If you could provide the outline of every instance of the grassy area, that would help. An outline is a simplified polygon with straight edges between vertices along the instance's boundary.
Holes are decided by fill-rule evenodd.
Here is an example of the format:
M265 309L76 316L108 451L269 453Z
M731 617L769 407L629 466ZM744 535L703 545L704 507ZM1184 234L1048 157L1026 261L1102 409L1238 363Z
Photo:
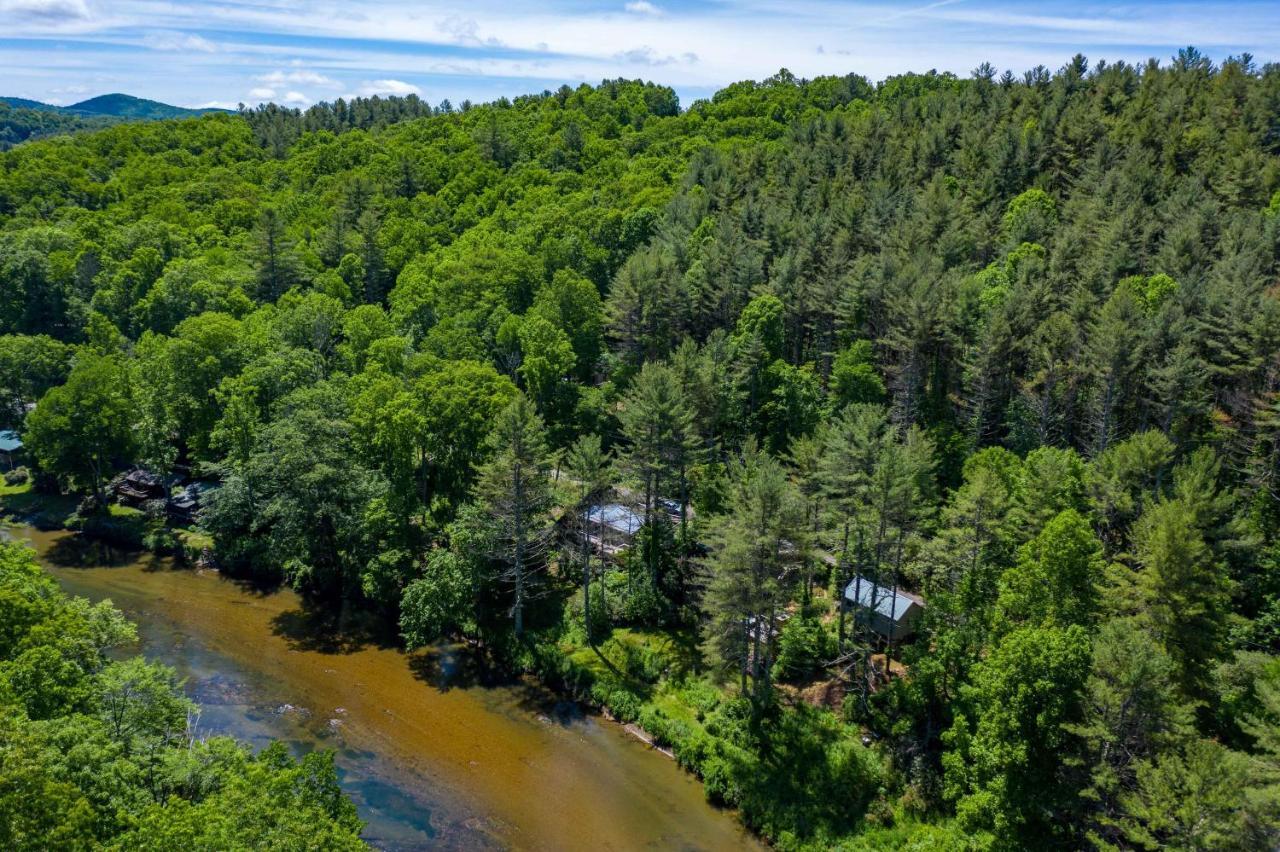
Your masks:
M13 520L21 520L43 529L53 529L65 526L67 519L76 509L78 501L75 497L64 495L53 495L38 493L34 491L30 482L17 485L9 485L0 480L0 515Z
M4 484L0 479L0 517L31 524L42 529L76 528L85 533L123 547L138 548L155 546L161 550L170 549L180 550L192 558L205 548L214 546L211 537L200 531L184 528L169 529L162 520L150 519L143 510L111 503L105 515L86 519L73 518L80 500L72 495L52 495L34 492L31 482L15 485Z
M178 541L185 549L188 554L198 554L206 548L212 549L214 545L212 537L202 532L185 528L178 528L173 531Z

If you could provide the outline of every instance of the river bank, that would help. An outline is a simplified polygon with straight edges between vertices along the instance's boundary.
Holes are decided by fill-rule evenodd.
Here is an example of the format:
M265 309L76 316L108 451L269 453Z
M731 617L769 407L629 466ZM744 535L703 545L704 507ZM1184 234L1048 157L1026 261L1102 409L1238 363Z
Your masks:
M214 572L176 569L169 560L145 554L119 554L88 547L72 534L17 527L13 534L32 543L47 568L69 592L96 600L109 597L141 626L143 653L177 667L205 708L200 723L211 733L229 733L254 742L285 738L295 749L336 748L344 784L370 825L369 838L384 848L642 848L732 849L757 845L730 813L707 806L700 783L621 729L530 683L488 682L462 649L444 646L412 654L333 630L334 625L309 612L290 590L256 591Z

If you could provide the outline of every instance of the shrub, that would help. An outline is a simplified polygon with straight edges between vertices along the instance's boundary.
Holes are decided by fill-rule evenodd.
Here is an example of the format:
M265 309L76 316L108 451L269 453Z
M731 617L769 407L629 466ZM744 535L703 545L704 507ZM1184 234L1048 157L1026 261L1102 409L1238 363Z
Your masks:
M835 656L835 640L818 619L805 617L792 619L785 624L778 640L778 656L773 668L773 676L779 680L787 680L804 678L821 669L824 662Z
M157 553L177 552L181 550L180 543L174 531L162 525L149 525L142 537L142 544L145 549Z
M4 480L6 485L13 486L26 484L30 479L30 473L28 469L20 466L4 473Z
M661 621L666 609L665 602L659 592L643 569L639 569L631 587L630 593L623 596L622 616L625 621L635 624L653 624ZM640 560L636 559L637 566Z
M714 741L702 731L692 730L679 741L673 744L673 749L677 762L683 767L701 776L705 775L704 765L714 752Z
M733 807L737 805L741 797L741 792L734 779L731 767L721 756L715 756L707 760L703 765L703 772L704 790L708 800L714 804Z
M694 681L685 685L681 691L682 700L694 708L699 721L703 721L706 715L715 711L720 705L722 698L721 692L711 684L704 681Z
M639 717L643 703L640 698L624 688L617 688L608 694L608 701L606 702L614 716L622 722L633 722Z

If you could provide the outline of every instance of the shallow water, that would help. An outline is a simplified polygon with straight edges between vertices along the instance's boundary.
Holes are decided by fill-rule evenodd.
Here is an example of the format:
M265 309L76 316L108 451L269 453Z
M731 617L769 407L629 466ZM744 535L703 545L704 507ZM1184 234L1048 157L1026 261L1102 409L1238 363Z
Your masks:
M412 654L340 631L333 620L315 617L290 590L258 591L213 572L181 569L147 554L121 554L88 544L72 534L14 527L11 534L32 544L46 567L68 592L95 600L109 598L139 625L141 652L175 667L202 708L199 727L204 734L228 734L259 745L281 738L299 753L316 748L334 748L343 788L356 801L370 843L389 850L506 848L618 850L647 848L701 850L759 848L731 814L708 806L698 783L669 760L610 724L529 684L487 684L463 648L443 647Z

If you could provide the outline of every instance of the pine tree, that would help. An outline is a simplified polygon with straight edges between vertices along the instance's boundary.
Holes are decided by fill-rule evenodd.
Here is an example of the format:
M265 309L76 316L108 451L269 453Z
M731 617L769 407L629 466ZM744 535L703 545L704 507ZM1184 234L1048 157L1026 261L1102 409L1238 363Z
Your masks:
M1086 745L1089 783L1082 793L1091 813L1091 840L1102 848L1119 841L1120 796L1132 794L1137 788L1137 771L1139 764L1186 739L1192 733L1193 709L1181 698L1173 682L1174 665L1148 628L1136 619L1115 619L1102 625L1094 641L1092 669L1085 687L1085 721L1074 731Z
M1153 625L1154 631L1175 664L1175 680L1188 699L1197 700L1206 694L1212 664L1226 653L1226 613L1229 600L1229 579L1206 541L1193 507L1183 500L1161 500L1150 506L1135 525L1134 544L1139 570L1135 581L1140 609Z
M709 580L703 603L709 618L706 631L709 654L723 669L738 668L741 692L749 697L757 718L773 701L771 673L779 616L796 583L797 555L793 542L802 531L804 520L801 503L781 464L749 441L740 459L733 460L729 473L731 513L715 518L709 531L713 549L707 564Z
M293 243L286 231L286 221L281 213L274 207L265 207L261 213L256 232L256 257L258 269L259 295L265 301L274 301L303 279L304 272L295 252Z
M474 495L492 525L494 549L492 556L502 567L500 578L513 588L512 612L516 636L524 635L524 614L535 572L543 566L552 530L551 521L552 494L549 473L551 464L545 441L545 429L531 402L521 393L498 416L491 437L495 455L481 470Z
M660 501L674 497L678 503L681 536L686 532L688 502L688 472L698 456L700 444L691 409L677 374L668 365L650 362L644 365L624 399L618 415L622 430L629 443L623 458L624 466L641 487L645 525L651 529L667 520ZM661 536L648 535L646 561L652 588L659 588L657 545Z
M609 453L603 450L599 435L589 434L581 437L568 449L564 464L566 472L577 483L579 495L577 511L580 522L584 627L588 642L592 641L593 623L591 595L592 572L589 515L592 508L600 503L602 496L610 489L612 477L612 461ZM597 530L597 540L602 541ZM603 602L597 606L603 607Z

